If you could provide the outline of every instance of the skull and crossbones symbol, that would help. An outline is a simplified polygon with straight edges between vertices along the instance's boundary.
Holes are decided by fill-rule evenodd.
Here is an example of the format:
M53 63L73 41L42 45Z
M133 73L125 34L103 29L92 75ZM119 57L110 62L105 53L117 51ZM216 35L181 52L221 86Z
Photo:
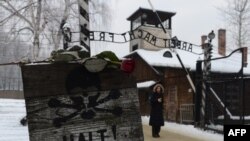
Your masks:
M111 100L115 100L121 97L121 92L117 89L111 89L113 90L109 91L108 95L103 98L100 98L101 93L99 92L96 94L92 96L85 93L81 95L74 96L70 96L69 99L72 102L65 102L56 98L51 98L48 102L48 106L51 108L56 108L56 112L54 113L58 116L57 117L53 119L53 125L56 127L61 127L63 123L64 123L79 115L83 119L92 119L96 116L97 112L111 113L112 115L117 116L121 116L122 112L123 112L121 107L117 106L116 105L113 109L99 108L101 107L97 107L102 104ZM73 111L75 111L68 114L67 114L61 109L67 109Z

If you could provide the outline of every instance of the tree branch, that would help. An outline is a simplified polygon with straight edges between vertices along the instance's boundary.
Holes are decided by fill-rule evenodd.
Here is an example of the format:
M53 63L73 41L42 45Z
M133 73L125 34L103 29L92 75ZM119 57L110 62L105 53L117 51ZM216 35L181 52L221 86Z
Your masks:
M0 24L4 22L17 14L17 12L18 12L29 7L31 4L30 4L26 6L21 8L18 10L12 13L10 14L12 15L10 15L1 21L0 20ZM0 7L1 6L7 10L8 9L8 12L9 10L12 11L6 7L0 3ZM32 4L34 4L33 2Z
M28 27L23 27L25 28L22 28L17 31L18 33L18 35L21 31L25 30L28 30L32 32L34 35L34 30L32 28Z
M35 19L34 12L35 11L33 6L32 8L31 6L31 17L32 23L36 24L35 23ZM34 0L29 0L29 3L32 3L33 1Z
M25 21L33 28L34 27L31 21L26 18L26 17L19 12L22 10L18 10L14 8L14 7L9 1L5 0L5 3L10 7L7 7L4 5L0 3L0 7L1 6L11 13L15 13L13 14L19 17ZM24 7L23 9L27 8L35 3L34 1L33 3L31 3Z
M35 24L36 30L38 33L39 31L38 35L41 31L40 32L41 18L42 6L42 2L41 4L42 0L38 0L38 4L36 14L36 24L35 22L36 26Z

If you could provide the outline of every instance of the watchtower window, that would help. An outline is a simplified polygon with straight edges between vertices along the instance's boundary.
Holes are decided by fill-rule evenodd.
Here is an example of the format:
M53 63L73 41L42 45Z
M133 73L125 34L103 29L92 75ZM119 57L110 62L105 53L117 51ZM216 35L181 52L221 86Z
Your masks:
M141 17L138 17L137 19L132 22L132 30L134 30L140 26L141 26Z
M132 51L134 51L138 49L138 44L134 45L133 44Z
M169 21L171 20L168 19L164 21L163 24L164 28L168 29L172 28L170 26L170 22Z
M155 15L154 11L150 10L152 9L139 8L136 12L134 12L131 16L126 19L130 21L131 21L131 30L134 30L140 26L143 26L158 27L156 28L160 27L160 23L156 16ZM171 12L161 11L158 10L157 12L161 20L164 27L164 28L169 29L171 29L171 19L176 13Z

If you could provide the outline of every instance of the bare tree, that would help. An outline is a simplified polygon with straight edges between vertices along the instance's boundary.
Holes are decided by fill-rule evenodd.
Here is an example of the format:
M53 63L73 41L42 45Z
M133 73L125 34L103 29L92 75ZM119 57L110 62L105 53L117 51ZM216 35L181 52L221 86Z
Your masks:
M54 49L58 49L60 42L62 36L60 26L63 20L66 21L70 15L70 9L72 5L77 4L75 0L66 0L62 1L48 0L28 0L24 1L19 5L20 1L12 1L4 0L0 3L0 7L2 7L11 14L6 18L0 22L10 24L10 19L16 19L22 23L14 23L10 29L17 29L13 32L16 32L19 37L19 33L28 31L32 34L33 40L32 38L33 50L34 58L37 58L39 56L39 52L41 48L41 40L45 38L49 40L44 42L50 43L54 45Z
M48 29L51 36L46 39L48 39L52 36L51 41L53 45L54 43L54 49L56 50L59 48L62 37L62 34L60 26L62 25L64 21L71 23L71 25L75 25L71 27L72 31L75 32L79 31L79 17L78 4L78 0L64 0L64 3L59 6L59 8L55 8L55 6L50 7L52 6L46 5L47 9L44 11L49 22L48 25ZM111 11L109 6L108 3L102 0L89 0L89 10L91 27L95 27L99 24L107 26L110 25L109 22L111 15ZM64 7L61 10L60 7ZM51 11L55 11L52 14ZM78 34L79 36L79 33L75 33L73 34Z
M61 26L62 22L66 21L72 24L72 31L77 32L74 34L79 34L79 21L78 0L0 0L0 63L7 63L21 61L25 55L25 59L30 58L37 59L41 50L48 46L52 47L52 50L58 50L61 46L62 37ZM107 22L110 20L111 14L109 6L109 3L105 2L107 0L89 0L90 8L90 18L91 26L95 28L96 25L111 25ZM0 66L0 89L7 89L16 87L15 84L21 83L21 76L20 71L16 65L14 66ZM25 43L31 43L29 45ZM95 23L95 25L91 24Z
M51 5L50 3L46 3L46 7L43 12L48 21L47 27L48 33L44 32L44 36L48 39L50 43L54 45L54 50L56 50L60 47L60 43L62 38L61 26L64 22L69 21L72 23L75 23L77 18L78 13L77 8L78 5L77 0L64 0L64 3L59 3L56 5ZM75 26L71 27L74 29Z
M33 36L33 42L32 40L33 46L33 50L34 58L37 58L39 54L40 46L40 36L44 29L47 23L47 21L44 16L43 18L42 11L42 6L43 8L42 0L27 0L19 2L17 1L2 0L0 4L0 8L1 7L7 11L10 15L8 18L1 22L5 22L8 23L7 21L11 20L12 18L16 18L17 23L13 23L15 24L9 29L15 29L17 30L13 31L17 33L17 35L21 32L25 30L27 34L27 31L31 32ZM44 18L44 20L41 19Z
M233 41L237 48L247 46L249 46L250 32L250 0L226 0L227 4L227 6L223 8L221 8L222 13L225 14L226 19L229 25L229 29L227 29L231 32L233 39Z
M78 9L78 0L33 0L11 0L13 1L5 0L1 0L0 5L9 15L0 21L0 25L5 24L11 25L10 29L10 33L16 33L15 35L19 37L20 33L31 34L32 40L34 59L38 58L41 47L41 42L45 42L52 46L55 51L60 47L60 43L62 38L61 27L63 21L71 21L75 26L71 27L76 31L79 31L79 25L75 24L80 22L72 22L73 21L79 18ZM109 11L109 7L108 3L102 0L90 0L90 14L95 16L98 18L91 18L91 23L96 23L100 24L100 22L97 22L98 20L105 24L111 16L111 12Z
M110 6L112 2L111 1L103 0L91 0L89 1L90 3L89 7L90 11L89 9L90 15L90 21L92 25L91 26L95 28L95 27L99 25L103 25L107 27L107 28L111 28L109 26L111 25L110 21L112 20L112 14L113 16L112 10Z

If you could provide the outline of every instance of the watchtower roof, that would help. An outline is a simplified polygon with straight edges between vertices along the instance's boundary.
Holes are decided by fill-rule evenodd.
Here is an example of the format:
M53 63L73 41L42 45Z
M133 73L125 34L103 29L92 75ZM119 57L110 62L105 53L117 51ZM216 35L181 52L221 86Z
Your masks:
M152 21L159 21L156 18L155 13L152 11L154 10L143 8L140 7L137 11L135 11L132 15L127 18L127 20L132 21L133 21L144 14L148 15L147 16L147 20L148 20L147 22L154 20ZM169 19L176 14L175 12L171 12L156 10L156 11L158 14L161 20L164 21L168 19Z

